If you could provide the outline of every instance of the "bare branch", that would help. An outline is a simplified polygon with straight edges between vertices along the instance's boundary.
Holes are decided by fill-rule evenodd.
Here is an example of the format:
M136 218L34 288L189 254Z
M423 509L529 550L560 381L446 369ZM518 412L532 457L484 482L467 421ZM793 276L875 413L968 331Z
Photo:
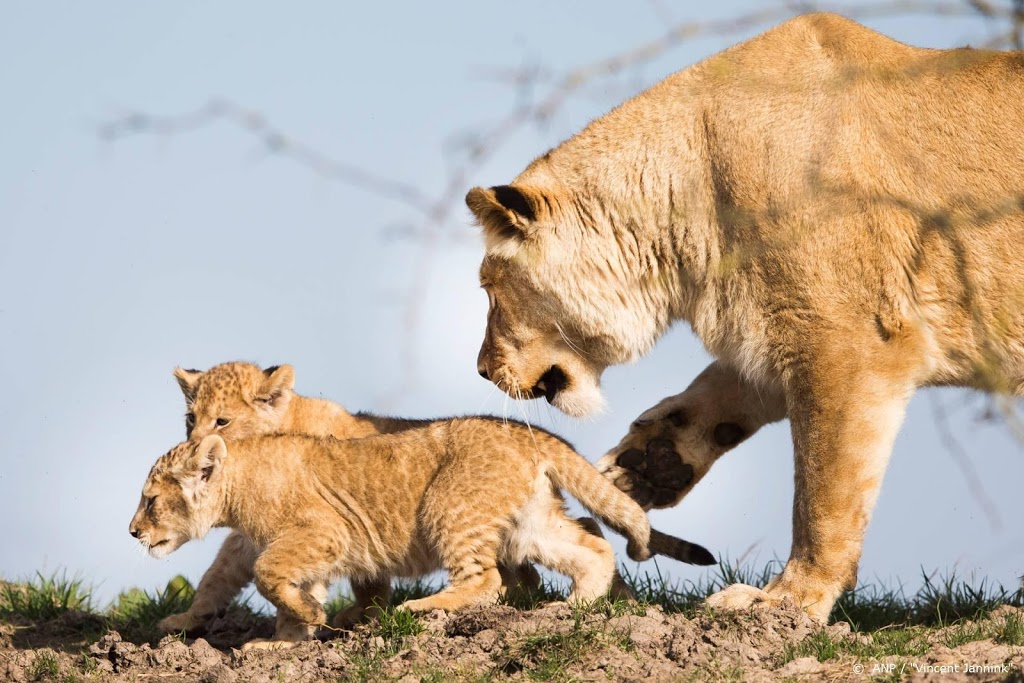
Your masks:
M950 454L963 475L968 491L978 504L989 521L992 528L998 531L1002 526L1002 521L997 508L987 493L974 467L973 463L949 428L949 423L945 408L936 395L931 395L932 410L938 433L946 451Z

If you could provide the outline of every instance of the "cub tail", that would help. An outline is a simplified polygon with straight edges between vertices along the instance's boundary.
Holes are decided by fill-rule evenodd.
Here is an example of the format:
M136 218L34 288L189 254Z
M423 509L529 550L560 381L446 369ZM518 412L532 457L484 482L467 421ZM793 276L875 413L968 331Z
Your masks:
M646 513L637 503L615 486L584 458L562 442L553 438L545 448L551 460L548 475L556 485L569 493L598 518L613 530L627 539L627 554L633 561L643 561L658 553L683 562L694 564L714 564L715 560L709 551L700 546L651 529Z
M713 565L718 562L712 553L702 546L659 531L651 528L649 547L654 554L666 556L684 563L704 566Z

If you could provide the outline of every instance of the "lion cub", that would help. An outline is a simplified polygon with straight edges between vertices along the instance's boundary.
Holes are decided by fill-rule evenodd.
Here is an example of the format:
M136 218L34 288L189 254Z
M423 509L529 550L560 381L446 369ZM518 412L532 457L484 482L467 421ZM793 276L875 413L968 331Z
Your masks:
M229 441L246 437L281 432L341 438L356 438L401 431L430 424L429 420L395 418L364 413L351 414L342 406L329 400L306 397L294 392L294 370L289 364L262 369L251 363L229 362L217 365L205 371L176 368L174 373L186 401L186 436L191 439L216 433ZM235 532L226 539L212 564L202 577L191 605L186 612L168 616L158 624L164 632L190 631L203 626L212 617L226 608L242 588L252 581L255 550L244 536ZM387 604L390 596L390 581L388 576L377 576L370 580L352 582L354 604L336 616L333 626L349 628L378 606ZM534 590L540 585L540 577L530 564L517 567L499 566L506 589ZM618 597L632 597L628 588L616 573L612 594ZM580 519L589 532L600 535L600 529L592 519ZM314 586L310 591L322 599L327 595L327 586Z
M241 533L259 550L253 567L257 589L279 610L275 639L248 644L271 648L307 639L326 619L321 601L308 590L342 576L368 582L379 576L419 576L442 568L449 573L449 586L435 595L401 605L413 611L452 610L497 600L502 581L496 565L538 562L573 579L570 601L589 601L608 593L616 569L611 545L567 516L559 489L564 488L603 521L628 539L627 554L639 562L658 552L686 561L708 563L714 560L705 548L652 531L644 511L563 441L519 424L486 418L456 418L394 434L347 440L283 434L250 437L227 444L218 434L180 444L156 461L147 479L129 531L156 557L164 556L216 526L228 526Z

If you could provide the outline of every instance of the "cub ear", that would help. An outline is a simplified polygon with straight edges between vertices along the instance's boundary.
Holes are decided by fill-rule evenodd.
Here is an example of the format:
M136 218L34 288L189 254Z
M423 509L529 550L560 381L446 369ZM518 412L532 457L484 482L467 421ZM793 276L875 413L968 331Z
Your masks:
M212 434L203 438L196 448L191 461L193 471L199 475L199 480L203 483L207 482L215 471L219 470L227 454L227 449L224 440L218 435Z
M277 407L287 401L294 386L294 371L292 366L286 364L278 366L271 366L264 370L264 381L254 396L255 402Z
M534 189L521 186L502 185L488 188L475 187L468 192L465 202L482 227L486 251L510 258L532 233L532 227L546 203L542 195Z
M205 437L195 446L194 450L182 469L178 473L178 480L185 496L196 502L205 491L211 477L219 471L227 454L226 444L219 435L212 434Z
M173 373L185 397L187 404L191 404L194 400L199 379L203 376L204 372L198 370L175 367Z

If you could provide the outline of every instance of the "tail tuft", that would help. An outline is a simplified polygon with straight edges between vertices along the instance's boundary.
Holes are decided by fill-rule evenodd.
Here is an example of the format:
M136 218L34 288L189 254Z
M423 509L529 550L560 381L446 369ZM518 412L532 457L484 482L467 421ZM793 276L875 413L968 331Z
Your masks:
M649 547L651 553L665 556L685 563L703 566L714 565L717 561L710 551L700 545L689 542L661 532L652 528ZM636 559L631 549L627 547L627 552L632 559Z

